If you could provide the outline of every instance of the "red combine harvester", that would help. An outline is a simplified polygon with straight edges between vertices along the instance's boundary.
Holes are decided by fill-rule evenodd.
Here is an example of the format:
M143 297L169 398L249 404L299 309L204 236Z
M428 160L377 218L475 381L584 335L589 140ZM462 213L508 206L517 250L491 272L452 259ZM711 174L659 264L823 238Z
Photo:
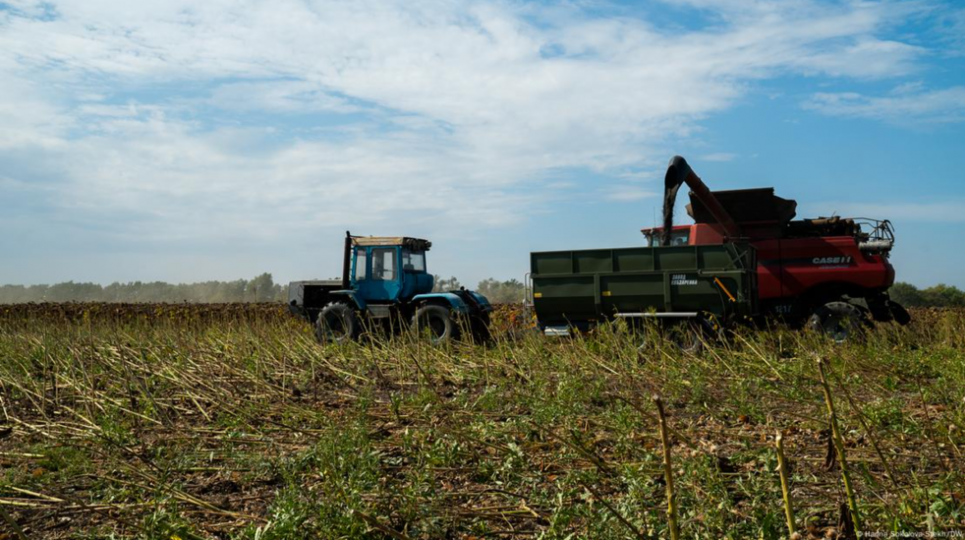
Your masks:
M886 220L835 217L795 220L797 201L775 197L773 188L710 191L681 156L671 159L665 179L664 223L662 228L642 229L651 246L721 244L734 241L749 242L757 251L757 287L760 312L765 315L778 316L791 324L823 331L843 340L850 331L871 321L908 323L911 317L904 308L889 298L887 291L894 282L895 272L888 258L895 240L893 226ZM696 222L691 225L673 226L673 210L678 189L685 182L691 190L687 213Z

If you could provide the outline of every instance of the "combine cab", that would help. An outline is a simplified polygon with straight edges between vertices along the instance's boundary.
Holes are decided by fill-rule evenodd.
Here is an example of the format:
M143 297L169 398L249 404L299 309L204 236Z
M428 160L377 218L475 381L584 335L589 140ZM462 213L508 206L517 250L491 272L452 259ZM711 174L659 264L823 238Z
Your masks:
M777 197L771 188L711 192L680 156L671 160L665 182L664 227L643 230L651 246L716 245L738 241L749 243L757 252L757 286L758 304L762 315L777 315L791 323L827 332L837 339L844 339L851 330L869 320L907 324L911 319L904 308L890 299L887 291L894 282L895 272L888 258L895 240L893 227L887 220L836 217L795 220L797 201ZM678 188L685 183L691 188L687 214L696 221L693 225L673 226L673 208Z
M428 333L434 343L446 342L468 332L478 339L487 339L489 318L492 307L483 295L464 289L433 293L434 277L426 271L426 252L431 248L431 241L407 237L358 237L346 232L342 280L291 282L289 290L289 310L314 324L319 342L342 342L357 338L365 327L381 326L391 331L408 327L416 334Z

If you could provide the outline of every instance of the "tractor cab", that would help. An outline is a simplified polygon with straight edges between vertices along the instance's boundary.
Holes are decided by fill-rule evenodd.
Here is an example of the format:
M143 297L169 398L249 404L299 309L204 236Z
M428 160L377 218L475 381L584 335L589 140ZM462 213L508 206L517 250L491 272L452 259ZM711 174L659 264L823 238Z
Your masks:
M434 284L432 275L427 272L426 261L426 253L432 245L430 241L406 237L351 237L348 256L351 258L350 287L365 303L389 303L408 300L418 295L431 292Z
M474 338L488 339L488 324L492 306L482 294L464 289L433 292L435 278L427 272L426 253L432 245L427 240L408 237L354 236L347 230L344 244L342 280L316 280L291 282L289 289L289 308L292 313L305 318L315 326L317 338L324 343L351 340L363 333L363 328L372 329L380 326L393 331L408 327L417 337L427 332L435 344L460 336L463 330L469 330Z

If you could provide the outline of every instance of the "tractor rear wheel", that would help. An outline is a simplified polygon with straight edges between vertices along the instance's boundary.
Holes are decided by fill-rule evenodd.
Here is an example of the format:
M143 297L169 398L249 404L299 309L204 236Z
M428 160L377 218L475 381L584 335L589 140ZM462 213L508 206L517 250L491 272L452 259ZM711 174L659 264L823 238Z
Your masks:
M317 339L321 344L332 343L342 343L354 340L357 336L359 327L356 311L346 304L334 302L325 306L320 313L316 322L315 333Z
M411 325L412 331L418 338L428 331L430 339L433 344L441 344L458 338L459 332L459 326L454 318L450 309L437 305L426 305L417 309L413 317Z
M829 337L837 343L841 343L860 336L863 332L866 320L864 313L858 307L845 302L836 301L826 303L815 310L807 322L807 329L821 333Z

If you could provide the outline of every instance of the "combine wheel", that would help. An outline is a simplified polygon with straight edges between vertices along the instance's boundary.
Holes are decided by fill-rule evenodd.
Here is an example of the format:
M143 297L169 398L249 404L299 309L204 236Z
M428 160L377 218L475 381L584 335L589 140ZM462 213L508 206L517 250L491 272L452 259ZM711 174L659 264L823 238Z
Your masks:
M343 303L332 302L323 308L318 317L315 330L316 337L321 344L332 343L344 343L355 339L358 335L359 323L355 310Z
M422 336L424 332L429 331L430 339L433 344L441 344L458 338L459 332L459 326L448 308L437 305L426 305L418 308L413 317L411 325L412 332L417 336Z
M816 309L807 322L807 328L812 331L819 332L831 338L837 343L841 343L862 335L866 322L866 318L863 312L857 307L846 302L834 301L823 305Z
M889 301L888 306L894 321L903 326L908 325L911 321L911 316L907 310L901 305L893 301Z

